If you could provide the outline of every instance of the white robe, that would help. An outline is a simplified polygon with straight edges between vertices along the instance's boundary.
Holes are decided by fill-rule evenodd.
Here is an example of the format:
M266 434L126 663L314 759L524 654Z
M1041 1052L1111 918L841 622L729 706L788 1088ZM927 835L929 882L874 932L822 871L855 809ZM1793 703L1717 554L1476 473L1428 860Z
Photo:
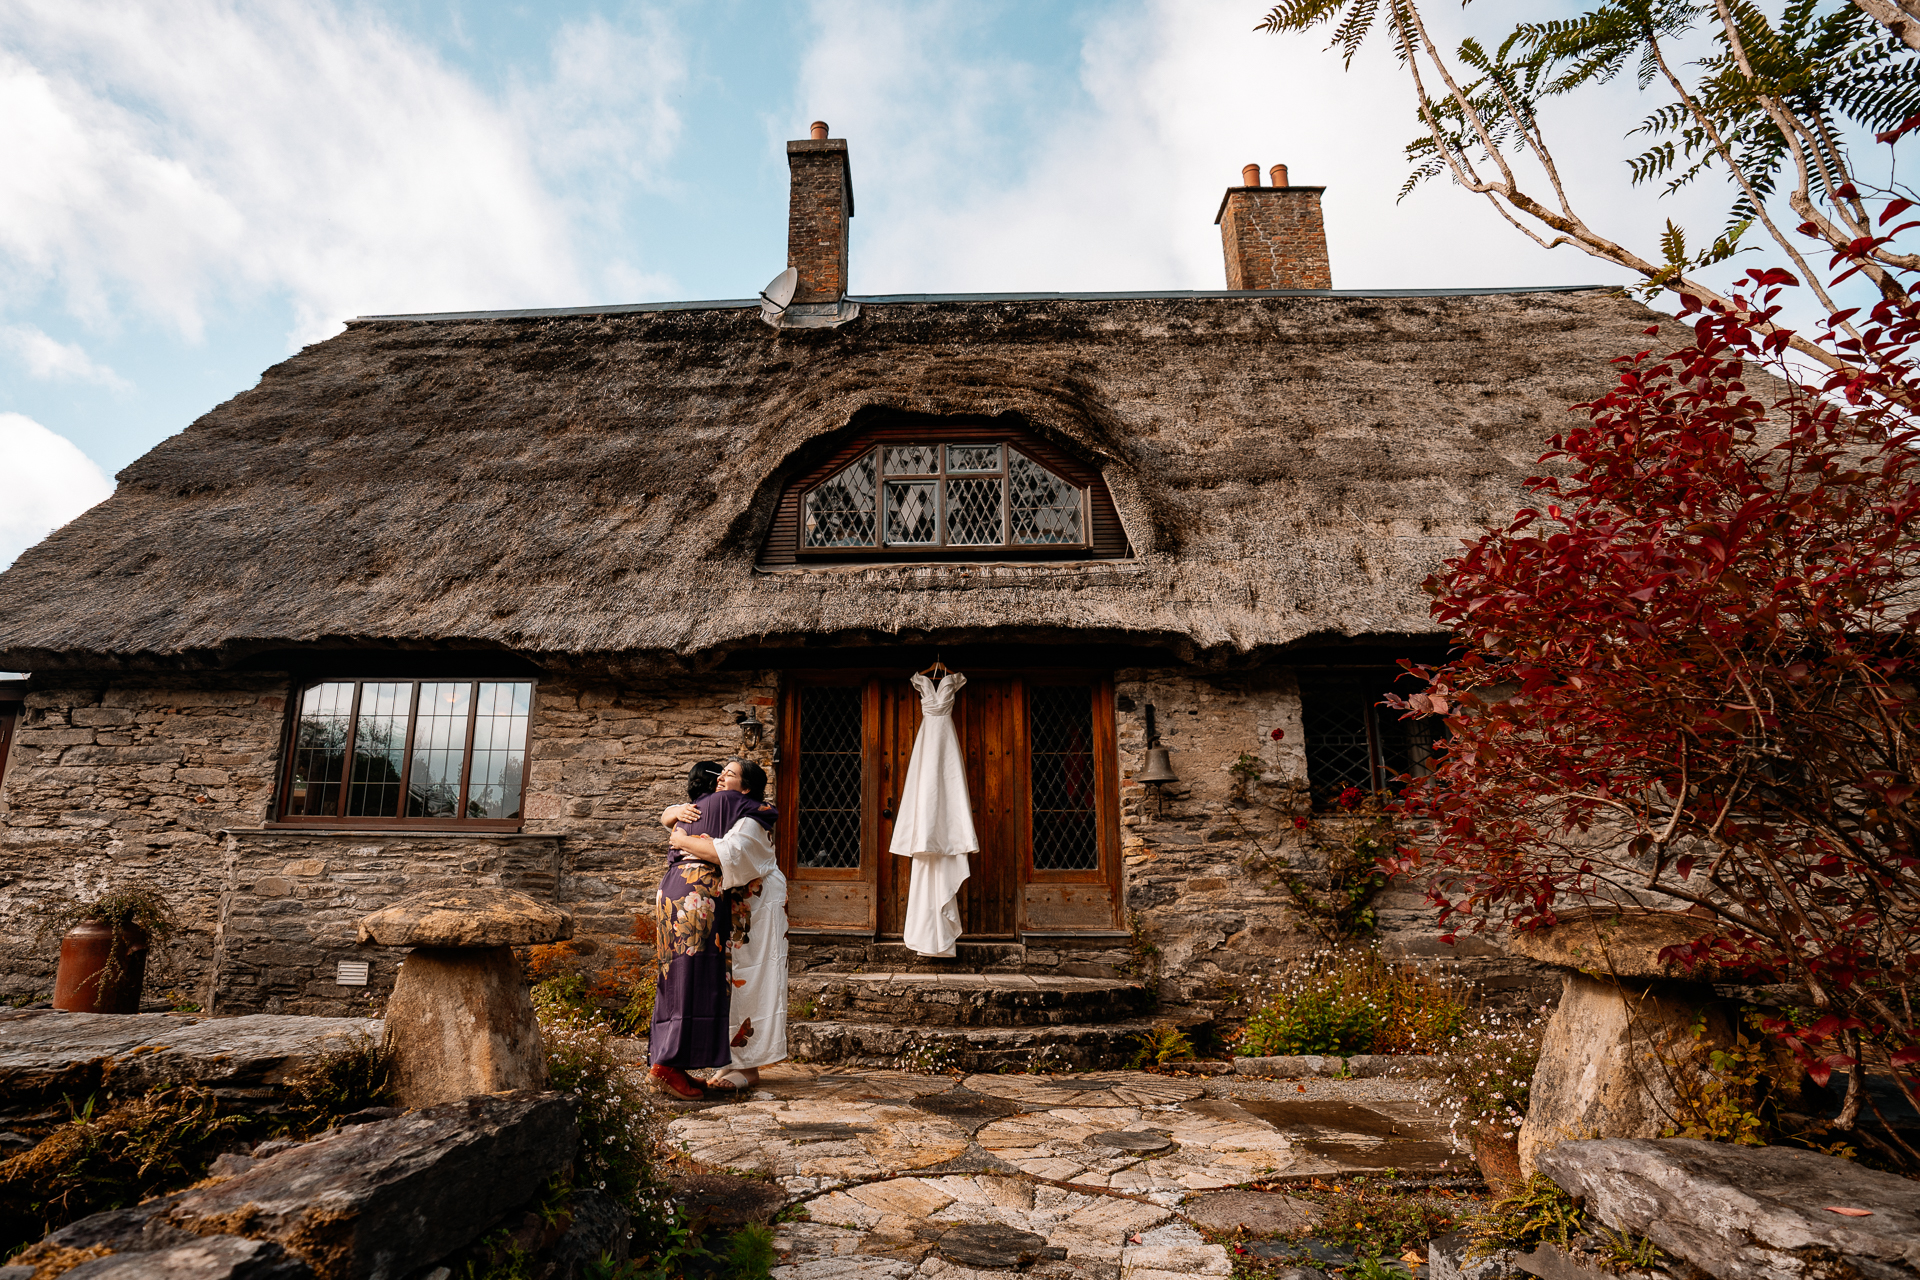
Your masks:
M752 901L748 943L733 950L729 1038L737 1034L744 1019L751 1017L754 1031L745 1045L732 1050L730 1068L759 1068L787 1058L788 987L787 882L779 869L772 836L757 819L743 816L725 836L715 839L724 890L739 887L758 879L763 883Z
M937 686L923 674L911 677L922 698L922 719L904 779L890 845L891 853L912 858L903 942L913 951L928 956L954 957L963 926L956 898L970 871L968 855L980 849L971 815L964 759L952 720L953 703L967 679L960 673L949 673Z

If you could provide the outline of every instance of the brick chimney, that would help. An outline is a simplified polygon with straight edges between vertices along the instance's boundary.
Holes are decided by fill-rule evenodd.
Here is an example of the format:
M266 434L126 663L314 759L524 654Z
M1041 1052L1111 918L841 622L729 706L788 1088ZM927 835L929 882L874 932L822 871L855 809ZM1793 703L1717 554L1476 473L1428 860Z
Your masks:
M1331 289L1330 265L1320 204L1322 186L1289 186L1285 165L1272 166L1270 186L1259 185L1259 166L1249 164L1242 171L1243 186L1227 188L1215 221L1221 230L1226 272L1226 287L1231 290Z
M837 303L848 290L848 220L855 214L846 141L829 137L826 122L813 122L810 139L787 142L791 181L788 264L799 272L794 304Z

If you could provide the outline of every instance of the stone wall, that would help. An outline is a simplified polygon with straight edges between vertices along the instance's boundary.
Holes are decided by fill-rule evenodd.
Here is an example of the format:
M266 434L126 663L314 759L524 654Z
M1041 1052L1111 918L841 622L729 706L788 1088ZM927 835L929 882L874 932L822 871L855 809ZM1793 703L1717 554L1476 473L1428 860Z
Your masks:
M501 884L555 899L576 913L576 949L600 969L649 939L645 922L668 851L658 812L684 797L684 774L693 761L739 753L738 713L751 709L772 731L755 755L772 773L777 677L770 673L726 673L700 677L550 678L540 685L529 747L524 834L266 832L289 676L128 677L94 683L51 682L31 693L0 803L0 940L11 959L0 973L0 998L46 992L51 983L51 950L32 945L37 904L90 896L136 878L170 895L184 919L173 972L148 991L174 990L222 1012L349 1013L381 1002L398 957L355 945L354 922L406 892L447 883ZM1205 677L1173 669L1116 672L1126 910L1156 949L1164 996L1181 1002L1258 994L1281 966L1320 945L1300 924L1272 868L1278 863L1312 871L1319 856L1291 810L1306 773L1297 686L1291 671ZM1553 988L1486 943L1441 944L1417 891L1394 886L1379 900L1382 944L1391 955L1448 962L1531 999ZM1110 937L1075 946L1007 947L1002 966L1080 976L1112 975L1135 959L1128 943ZM1159 795L1131 779L1144 759L1146 706L1153 705L1179 781ZM795 940L795 969L863 967L875 961L873 951ZM368 988L339 987L334 966L346 958L370 959Z

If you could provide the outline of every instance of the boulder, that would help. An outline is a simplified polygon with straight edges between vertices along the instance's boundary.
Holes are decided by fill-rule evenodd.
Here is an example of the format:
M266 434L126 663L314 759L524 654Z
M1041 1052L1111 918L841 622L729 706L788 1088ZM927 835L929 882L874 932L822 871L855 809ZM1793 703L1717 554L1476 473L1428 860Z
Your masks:
M395 1092L407 1107L426 1107L478 1094L545 1088L546 1074L544 1044L525 980L511 947L458 949L421 947L411 952L403 963L386 1011L387 1043L393 1057Z
M177 1194L167 1207L166 1223L199 1236L236 1235L274 1242L310 1267L318 1280L401 1277L471 1242L573 1160L577 1143L574 1101L564 1095L520 1093L477 1097L417 1111L399 1118L347 1128L264 1159L239 1176Z
M1667 947L1687 944L1716 931L1717 926L1709 920L1676 912L1603 908L1573 910L1560 916L1554 926L1514 934L1507 940L1511 953L1525 958L1602 977L1642 979L1653 978L1687 979L1704 982L1713 980L1714 974L1705 966L1690 972L1681 966L1660 962L1659 953Z
M540 1253L542 1280L586 1280L590 1276L605 1273L599 1264L603 1258L617 1265L629 1261L630 1213L617 1201L596 1189L575 1190L571 1201L567 1228L560 1238Z
M1539 1168L1610 1228L1648 1237L1664 1250L1717 1280L1771 1280L1839 1276L1895 1277L1920 1275L1920 1184L1815 1152L1779 1147L1754 1148L1681 1139L1661 1140L1606 1139L1566 1143L1540 1155ZM1832 1208L1866 1210L1864 1217L1834 1213Z
M1721 1008L1692 992L1658 983L1636 987L1569 973L1560 1004L1548 1022L1530 1092L1529 1110L1518 1136L1518 1158L1523 1177L1535 1172L1540 1153L1564 1141L1602 1137L1654 1138L1673 1122L1678 1101L1668 1070L1689 1059L1697 1047L1691 1031L1696 1017L1704 1018L1700 1049L1731 1047L1735 1039L1732 1024Z
M572 916L567 912L514 890L481 887L431 890L409 895L359 921L358 940L388 946L451 948L487 948L545 944L572 937Z
M66 1280L313 1280L313 1273L305 1263L288 1255L282 1247L272 1242L222 1235L202 1238L161 1250L130 1254L116 1254L89 1261L62 1273Z

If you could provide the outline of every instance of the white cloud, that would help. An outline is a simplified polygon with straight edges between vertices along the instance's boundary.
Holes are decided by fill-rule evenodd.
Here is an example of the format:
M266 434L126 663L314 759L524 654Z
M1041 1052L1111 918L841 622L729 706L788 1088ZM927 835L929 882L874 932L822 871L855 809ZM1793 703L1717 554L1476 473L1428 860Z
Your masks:
M50 380L73 380L97 383L118 390L127 390L131 386L110 368L96 363L80 345L59 342L33 325L0 326L0 348L10 351L32 378Z
M56 296L69 313L106 328L129 315L163 320L191 341L216 309L283 299L292 309L295 341L314 341L355 313L576 303L589 292L577 224L596 220L671 149L678 125L664 98L674 85L672 33L643 12L634 30L594 19L557 30L551 79L519 84L496 100L369 7L291 0L236 5L215 0L69 2L65 0L0 0L0 120L0 297ZM597 188L557 196L552 179L614 154L617 162Z
M1506 225L1480 198L1438 181L1395 203L1407 170L1401 151L1416 129L1410 85L1382 42L1363 52L1351 72L1324 49L1325 32L1279 37L1251 32L1261 7L1238 0L1151 0L1105 12L1089 27L1082 46L1079 105L1062 111L1026 67L974 54L967 37L973 10L957 4L918 6L909 14L882 0L815 0L792 120L824 117L851 143L859 209L852 280L855 291L1224 288L1215 211L1245 162L1287 163L1294 183L1323 185L1335 287L1499 286L1620 281L1625 273L1572 249L1541 250ZM1622 137L1647 107L1628 85L1590 95L1557 121L1559 144L1576 163L1575 196L1593 219L1649 243L1663 218L1711 208L1710 189L1665 202L1629 188L1619 160L1639 149ZM996 107L1019 118L1019 129L994 116Z
M73 443L24 415L0 411L0 475L4 475L8 494L7 502L0 504L0 570L9 565L22 551L111 494L114 485L99 467Z

